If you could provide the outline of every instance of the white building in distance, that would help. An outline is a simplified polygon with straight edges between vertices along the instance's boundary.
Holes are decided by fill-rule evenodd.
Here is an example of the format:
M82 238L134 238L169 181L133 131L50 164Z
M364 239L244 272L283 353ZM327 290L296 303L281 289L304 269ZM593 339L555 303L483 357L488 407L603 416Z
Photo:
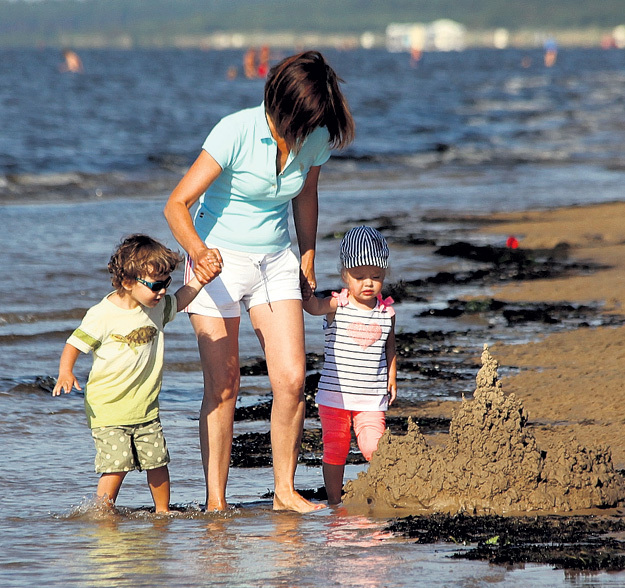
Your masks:
M464 49L465 45L466 28L462 25L449 19L440 19L428 24L422 23L392 23L387 26L386 33L386 44L387 50L392 52L428 51L460 51Z

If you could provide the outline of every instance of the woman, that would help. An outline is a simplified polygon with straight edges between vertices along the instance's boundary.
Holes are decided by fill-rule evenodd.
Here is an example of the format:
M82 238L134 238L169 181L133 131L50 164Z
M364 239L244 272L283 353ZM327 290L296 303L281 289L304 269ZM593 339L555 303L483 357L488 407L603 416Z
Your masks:
M188 254L187 276L193 271L200 279L213 280L187 309L197 337L204 378L204 395L200 416L200 439L207 491L206 510L227 509L226 488L232 443L234 411L239 388L238 339L241 301L245 306L265 354L273 396L271 435L275 487L273 509L307 512L320 507L303 498L293 487L305 411L303 391L305 376L304 324L301 299L310 296L316 287L314 263L318 213L317 185L321 166L329 157L331 148L343 148L354 139L354 122L339 86L339 78L320 53L311 51L288 57L271 69L265 87L264 102L257 107L240 111L222 119L208 135L200 155L171 194L164 213L174 236ZM290 248L288 225L288 202L292 205L300 257L299 263ZM200 199L199 206L192 220L189 210Z

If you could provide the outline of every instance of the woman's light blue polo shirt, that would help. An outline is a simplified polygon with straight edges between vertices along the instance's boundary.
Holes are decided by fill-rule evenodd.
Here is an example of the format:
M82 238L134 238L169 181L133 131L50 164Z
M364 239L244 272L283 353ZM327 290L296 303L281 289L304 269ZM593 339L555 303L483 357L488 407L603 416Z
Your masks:
M225 117L213 128L203 145L203 149L211 155L223 170L200 199L194 220L195 227L200 237L214 245L240 251L259 253L274 253L289 247L291 243L288 227L288 208L290 200L300 193L310 168L324 164L330 158L329 134L326 128L318 128L310 134L296 155L290 154L282 173L276 174L277 143L273 138L266 119L264 105L243 110Z

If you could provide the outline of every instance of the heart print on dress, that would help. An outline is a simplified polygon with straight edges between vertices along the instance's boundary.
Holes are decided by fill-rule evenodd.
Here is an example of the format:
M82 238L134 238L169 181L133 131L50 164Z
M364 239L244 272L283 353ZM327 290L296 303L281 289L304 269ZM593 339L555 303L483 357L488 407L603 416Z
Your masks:
M348 334L352 340L353 340L364 350L380 339L382 335L382 331L381 326L377 323L371 323L367 325L360 322L354 322L348 326Z

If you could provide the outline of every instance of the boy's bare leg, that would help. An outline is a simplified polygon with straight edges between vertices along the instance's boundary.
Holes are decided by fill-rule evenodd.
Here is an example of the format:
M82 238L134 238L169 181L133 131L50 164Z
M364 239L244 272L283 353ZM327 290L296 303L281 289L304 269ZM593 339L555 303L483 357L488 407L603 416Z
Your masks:
M328 499L328 504L333 505L341 503L344 472L344 465L336 465L323 462L322 467L325 486Z
M127 472L114 472L110 473L106 473L102 474L99 480L97 490L97 497L105 501L111 506L113 506L116 500L123 481Z
M158 513L169 512L170 492L170 479L167 465L156 469L147 470L147 480L153 499L155 506L155 511Z

